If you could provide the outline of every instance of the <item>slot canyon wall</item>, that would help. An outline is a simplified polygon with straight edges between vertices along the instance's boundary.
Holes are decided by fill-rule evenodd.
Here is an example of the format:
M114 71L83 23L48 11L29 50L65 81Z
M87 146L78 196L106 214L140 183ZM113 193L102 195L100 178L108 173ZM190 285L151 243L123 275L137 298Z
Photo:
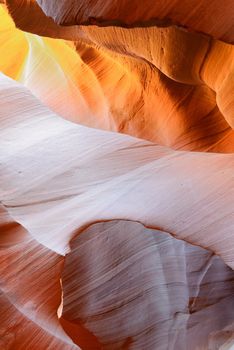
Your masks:
M0 5L0 267L0 350L76 350L234 350L234 41L234 4L232 0L182 0L146 0L142 3L138 0L60 0L1 0Z

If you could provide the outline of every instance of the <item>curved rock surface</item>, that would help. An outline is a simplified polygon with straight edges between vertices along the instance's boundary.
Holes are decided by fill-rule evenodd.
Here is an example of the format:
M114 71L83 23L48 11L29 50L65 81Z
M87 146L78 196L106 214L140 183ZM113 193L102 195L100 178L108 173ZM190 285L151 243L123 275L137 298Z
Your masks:
M189 0L157 1L108 1L0 0L0 149L0 308L0 348L4 350L102 350L232 350L234 346L234 243L234 152L234 46L234 8L231 0L209 2Z
M2 202L12 216L42 243L51 249L64 255L67 251L68 244L73 233L91 222L119 218L141 221L144 225L161 229L194 244L203 246L222 256L227 264L234 267L232 238L233 220L233 171L234 155L184 152L177 152L170 149L123 135L97 130L74 124L59 118L44 106L24 88L1 75L1 93L3 97L0 111L1 123L4 127L1 131L1 147L2 181L5 187L2 196Z
M47 16L52 17L58 24L89 24L108 25L115 24L133 26L166 25L173 23L181 25L193 30L205 33L220 39L233 42L234 40L234 6L232 0L226 0L222 2L217 0L210 2L203 0L198 2L195 0L161 0L154 2L147 0L143 4L139 4L138 0L119 0L116 2L106 1L104 5L102 0L82 0L80 1L76 0L60 1L59 3L55 0L37 0Z
M75 43L40 38L17 31L2 8L2 16L5 20L9 29L8 40L3 36L4 44L1 50L3 57L17 44L21 53L18 62L18 67L9 59L1 65L2 71L27 86L40 99L57 113L70 120L94 127L125 133L178 149L198 151L233 152L234 134L229 124L233 126L233 94L229 93L233 90L234 52L232 46L198 34L189 33L176 27L162 28L157 27L129 29L110 27L106 28L73 26L63 28L51 23L42 12L43 33L42 25L34 26L34 33L52 36L56 34L61 38L72 39ZM32 31L33 19L39 11L33 2L32 10L28 3L23 2L23 17L17 2L12 4L8 4L11 14L20 28ZM25 21L29 10L33 14L31 24ZM4 29L7 25L2 21ZM49 78L47 72L48 68L50 72ZM59 95L60 99L55 98Z
M13 349L21 350L25 349L40 350L49 348L71 350L79 349L66 334L58 321L57 310L61 300L61 287L59 281L62 261L61 257L41 245L32 238L24 228L11 217L5 209L1 205L0 228L1 226L0 259L1 272L0 283L0 306L1 310L0 341L0 348L4 350ZM15 239L16 235L18 237L17 242ZM21 239L19 241L19 231Z
M188 244L170 237L167 233L156 230L145 229L142 225L128 221L114 221L92 225L71 241L71 251L66 257L62 276L63 296L64 300L62 316L74 324L84 323L86 327L97 335L104 349L181 349L197 349L210 348L208 343L213 340L216 328L220 330L231 323L233 319L233 313L234 273L216 256L206 250ZM220 347L231 335L227 333L219 342ZM72 338L74 333L68 331ZM93 258L89 259L91 251Z

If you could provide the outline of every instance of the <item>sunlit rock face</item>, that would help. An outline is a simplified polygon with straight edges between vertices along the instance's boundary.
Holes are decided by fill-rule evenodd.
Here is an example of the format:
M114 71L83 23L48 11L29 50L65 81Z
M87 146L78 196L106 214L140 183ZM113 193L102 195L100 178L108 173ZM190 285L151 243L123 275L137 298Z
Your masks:
M56 40L35 36L15 29L14 24L2 8L1 17L2 34L1 56L8 58L0 64L3 72L27 86L39 99L57 113L67 119L93 127L125 133L177 149L220 152L224 153L233 152L234 135L232 130L233 120L233 87L234 55L233 46L205 35L188 31L178 26L161 27L155 26L134 28L83 26L60 27L44 14L36 3L14 1L8 3L9 9L16 23L21 29L39 34L71 40L69 41ZM14 59L15 45L20 53L16 64ZM9 31L6 38L6 26ZM14 54L9 56L9 52Z
M234 82L234 12L233 1L155 1L101 1L7 0L0 7L0 265L2 273L0 279L0 350L71 350L75 349L92 350L229 350L234 348L234 191L234 133Z

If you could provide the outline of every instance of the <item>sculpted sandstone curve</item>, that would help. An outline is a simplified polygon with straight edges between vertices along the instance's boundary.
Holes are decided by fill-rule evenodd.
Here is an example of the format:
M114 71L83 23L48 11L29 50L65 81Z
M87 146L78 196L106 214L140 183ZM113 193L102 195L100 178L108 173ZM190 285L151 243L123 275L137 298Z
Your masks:
M104 349L143 349L147 350L156 349L162 350L167 348L184 350L191 349L210 349L213 341L221 347L226 342L233 340L228 332L218 339L218 331L231 325L233 318L232 306L233 302L233 282L234 272L226 266L218 257L207 251L173 238L164 232L144 228L141 224L128 221L116 221L95 224L89 227L71 241L71 252L66 256L62 277L63 298L64 298L62 317L74 325L73 332L67 332L72 338L76 331L76 327L81 323L97 335ZM92 251L93 259L89 258Z
M226 99L225 91L232 88L233 52L228 45L215 49L215 41L213 55L206 55L210 45L208 38L182 31L177 28L143 28L137 29L82 27L74 29L73 36L75 43L40 38L17 31L8 19L8 26L11 32L11 40L2 47L2 54L6 55L14 44L22 45L21 62L16 72L12 70L12 62L8 60L2 68L4 73L22 82L28 87L46 104L59 114L73 121L94 127L126 133L178 149L220 152L232 152L234 135L220 111L224 110L224 116L232 125L232 110L233 98ZM210 79L214 64L208 64L213 57L213 61L221 49L224 54L213 76L217 77L217 82ZM10 8L15 20L20 17ZM50 67L51 75L47 76L47 67ZM213 89L219 92L216 99ZM6 18L3 11L1 17ZM223 76L227 77L224 84ZM139 41L133 41L136 36ZM135 102L129 105L129 100ZM153 36L158 40L152 41ZM209 86L203 84L207 81ZM59 95L60 99L55 98Z
M203 0L198 2L195 0L186 0L182 1L178 0L161 0L157 1L147 0L142 3L136 0L118 0L117 2L107 1L103 4L103 0L80 0L72 0L56 2L55 0L36 0L47 16L52 18L59 24L71 25L72 24L88 24L109 25L113 24L131 26L149 26L155 23L166 25L173 23L181 25L195 31L202 32L223 40L233 42L234 40L234 9L232 0L226 0L222 2L217 0L210 2Z
M233 243L234 221L234 94L234 26L234 7L230 0L218 1L172 0L139 2L123 0L109 1L0 0L0 309L0 349L7 350L208 350L232 350L234 346L234 247Z
M1 122L4 127L1 132L1 146L2 182L6 184L1 200L11 215L27 229L41 243L56 252L64 255L68 250L68 243L74 233L91 222L120 218L143 222L147 226L159 228L191 243L209 249L222 257L229 266L233 267L232 233L233 225L232 215L233 203L233 180L232 171L234 163L234 155L185 152L179 152L125 135L97 130L74 124L58 117L44 106L25 88L2 75L1 80L1 91L3 98L0 112ZM10 139L12 146L8 148ZM34 119L30 119L33 112ZM43 223L40 216L44 216ZM10 108L14 105L15 109Z

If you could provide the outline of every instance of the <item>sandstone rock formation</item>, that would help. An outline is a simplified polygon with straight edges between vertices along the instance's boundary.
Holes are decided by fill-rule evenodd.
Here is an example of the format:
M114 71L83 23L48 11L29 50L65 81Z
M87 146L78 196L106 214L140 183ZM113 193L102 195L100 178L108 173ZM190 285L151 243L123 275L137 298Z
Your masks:
M178 149L221 152L233 152L234 136L229 124L233 126L233 87L234 55L233 46L202 35L187 32L177 27L151 27L130 29L115 27L100 28L95 26L56 27L40 12L40 18L42 25L32 28L35 21L33 15L31 23L27 21L27 6L30 8L30 14L35 12L35 18L39 10L34 2L32 8L27 3L21 1L21 7L17 2L10 2L9 8L18 27L51 37L55 32L59 37L76 41L72 46L66 42L40 38L17 31L8 18L8 40L3 36L4 44L0 54L8 58L8 53L17 44L21 53L18 62L18 66L9 59L0 66L4 73L21 82L28 87L46 104L59 114L69 119L89 126L127 133L142 138ZM2 8L2 18L6 16ZM7 25L2 20L3 28ZM57 100L58 95L64 97ZM48 68L51 73L48 78Z
M6 0L0 7L0 198L0 253L1 281L0 349L21 350L69 349L98 350L199 350L232 349L234 345L234 192L234 134L232 128L234 124L234 47L234 10L232 1L156 1L145 0L144 7L137 1L120 0L116 2L102 1Z

